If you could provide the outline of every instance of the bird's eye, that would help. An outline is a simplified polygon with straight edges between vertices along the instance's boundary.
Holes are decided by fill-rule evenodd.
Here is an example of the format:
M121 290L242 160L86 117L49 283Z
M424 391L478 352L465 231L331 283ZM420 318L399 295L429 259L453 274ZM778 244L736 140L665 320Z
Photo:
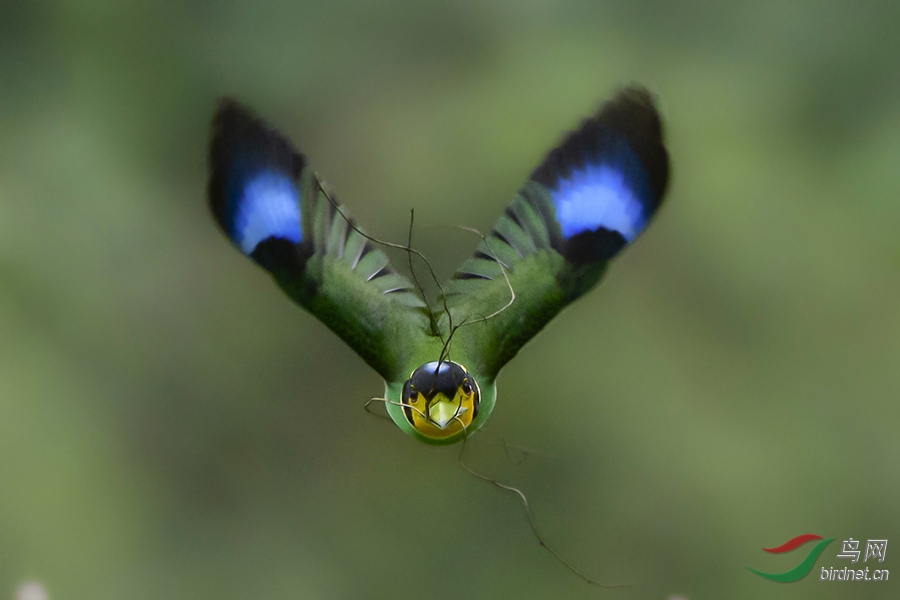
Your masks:
M408 398L410 402L416 402L418 399L418 395L419 397L418 391L413 389L414 390L411 390L409 394L409 398Z
M470 395L472 392L472 388L468 380L464 380L462 384L462 388L463 392L467 395Z

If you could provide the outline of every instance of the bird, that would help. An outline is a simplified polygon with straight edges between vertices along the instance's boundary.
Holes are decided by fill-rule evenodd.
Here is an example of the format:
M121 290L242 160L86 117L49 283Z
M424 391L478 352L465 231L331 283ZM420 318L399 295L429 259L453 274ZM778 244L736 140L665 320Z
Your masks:
M562 139L533 171L486 236L482 234L473 253L442 286L438 298L430 303L416 282L396 271L379 241L362 229L288 138L241 103L228 97L220 100L212 122L209 156L208 203L217 224L238 250L269 272L287 295L332 330L383 378L386 412L401 430L426 444L447 445L466 439L486 423L497 401L497 375L522 347L558 314L599 282L611 261L645 229L663 202L670 176L670 159L663 140L663 124L652 93L634 84L622 89ZM418 253L407 245L388 244Z

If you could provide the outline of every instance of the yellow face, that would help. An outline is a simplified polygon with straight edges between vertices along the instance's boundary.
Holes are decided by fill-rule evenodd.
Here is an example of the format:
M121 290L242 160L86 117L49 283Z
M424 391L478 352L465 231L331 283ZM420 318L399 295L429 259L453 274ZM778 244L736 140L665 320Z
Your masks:
M477 384L462 365L448 361L427 363L415 370L404 385L402 393L402 403L405 416L417 431L430 438L444 438L458 433L470 425L477 413L480 396L480 391Z

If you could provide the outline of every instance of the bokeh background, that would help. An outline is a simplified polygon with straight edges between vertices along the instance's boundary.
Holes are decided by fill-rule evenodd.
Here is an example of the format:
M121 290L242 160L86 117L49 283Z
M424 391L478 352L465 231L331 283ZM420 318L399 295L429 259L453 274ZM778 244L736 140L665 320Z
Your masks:
M900 81L897 2L529 1L439 0L174 3L3 1L0 37L0 599L26 580L42 581L52 599L299 598L896 598L900 587L900 268ZM382 238L404 240L410 208L416 208L416 243L445 277L475 246L469 234L426 226L451 223L487 229L546 150L617 88L640 81L659 95L675 170L668 200L651 229L613 265L601 287L571 307L505 368L494 418L467 449L470 464L526 491L547 541L578 568L602 581L634 586L604 593L575 578L535 543L517 499L464 473L454 448L428 448L362 411L365 400L382 392L380 379L321 324L290 303L263 272L229 246L206 212L205 195L207 130L218 96L234 94L290 135L366 227ZM820 583L818 568L848 565L835 556L845 538L888 538L889 583ZM744 570L744 564L776 573L796 565L806 549L775 557L759 550L807 531L834 538L807 579L795 584L772 584Z

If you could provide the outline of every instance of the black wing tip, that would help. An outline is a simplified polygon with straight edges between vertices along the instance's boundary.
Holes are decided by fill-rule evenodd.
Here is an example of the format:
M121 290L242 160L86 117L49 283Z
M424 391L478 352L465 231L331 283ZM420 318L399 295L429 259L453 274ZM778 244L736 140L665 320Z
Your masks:
M231 97L224 97L219 99L212 121L210 148L210 167L214 169L221 164L221 160L229 158L238 143L251 143L255 146L259 145L267 138L274 137L279 139L285 146L290 147L285 137L273 130L250 108Z
M598 120L607 122L617 131L624 136L629 145L636 153L647 171L650 183L657 195L658 203L663 199L668 186L670 165L668 153L664 144L664 130L662 118L657 108L656 96L644 87L633 85L621 90L614 99L606 103L598 115Z
M641 130L644 135L657 139L661 142L663 137L662 120L656 107L657 101L655 95L643 86L637 85L631 85L620 90L613 99L606 102L601 109L598 116L608 114L612 119L616 116L627 118L627 124L623 129Z
M669 163L668 154L663 144L663 123L656 106L655 96L643 86L631 85L620 90L612 99L605 102L594 116L582 121L578 128L567 135L563 140L531 174L531 180L551 189L559 179L567 177L572 170L582 164L586 158L599 153L608 142L610 132L621 135L636 154L646 170L658 203L663 198L667 187L669 176Z
M213 170L220 165L220 160L232 158L239 144L247 151L254 154L261 160L269 159L277 161L280 165L290 165L293 169L292 175L299 176L300 171L305 164L305 157L295 150L288 137L280 131L272 127L253 110L235 99L227 96L219 99L212 121L212 131L210 145L210 166Z
M213 119L214 126L218 125L222 123L237 120L256 121L260 121L258 115L250 108L235 98L230 96L223 96L218 99L217 106Z

